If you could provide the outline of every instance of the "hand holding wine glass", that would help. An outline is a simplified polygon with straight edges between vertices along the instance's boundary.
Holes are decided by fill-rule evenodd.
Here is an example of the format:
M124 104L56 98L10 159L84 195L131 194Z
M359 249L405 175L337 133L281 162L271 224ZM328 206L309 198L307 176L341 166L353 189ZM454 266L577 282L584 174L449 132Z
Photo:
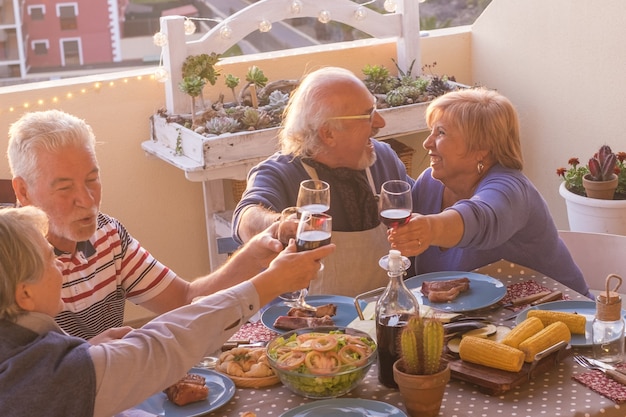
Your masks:
M411 186L408 182L401 180L390 180L382 184L379 205L380 221L390 228L394 228L404 224L410 220L412 211L412 203Z
M277 238L283 245L285 248L289 243L290 238L296 238L296 234L298 226L300 215L300 209L297 207L286 207L281 213L279 220L279 224L277 234Z
M295 239L300 217L300 211L298 207L286 207L281 213L277 235L278 240L286 247L289 243L290 239ZM298 299L300 295L301 290L281 294L279 297L288 303L286 304L293 306Z
M298 194L297 205L301 211L308 211L314 213L322 213L328 211L330 207L330 187L328 183L320 180L309 179L301 182Z

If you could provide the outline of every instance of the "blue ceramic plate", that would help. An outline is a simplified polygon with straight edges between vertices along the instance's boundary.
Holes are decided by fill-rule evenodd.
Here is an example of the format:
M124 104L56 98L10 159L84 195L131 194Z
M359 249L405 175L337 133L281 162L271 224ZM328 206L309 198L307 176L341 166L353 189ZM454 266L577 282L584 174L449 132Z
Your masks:
M335 416L350 417L408 417L403 411L392 405L379 401L359 399L344 398L346 399L338 399L320 400L297 407L286 412L280 415L280 417L337 417Z
M523 311L516 317L516 325L526 319L528 310L532 309L553 311L557 311L580 314L586 316L586 326L585 335L579 334L572 334L570 345L573 346L592 346L592 323L595 317L596 311L596 306L594 301L569 301L556 301L538 305ZM626 317L626 311L622 310L622 316Z
M354 298L344 296L322 295L312 295L306 297L306 302L313 306L319 306L331 303L337 305L337 310L336 315L332 317L335 326L342 327L347 327L352 321L358 317L358 313L354 304ZM269 307L262 313L261 318L262 323L267 327L279 333L285 333L285 330L277 329L272 325L279 316L287 315L290 307L281 302L273 305ZM363 302L361 307L364 308L366 303Z
M226 376L215 371L197 368L193 368L188 372L203 376L209 389L209 396L207 400L191 403L184 406L178 406L170 402L167 398L166 394L162 392L154 395L134 408L159 416L172 417L193 417L202 416L226 404L233 396L235 392L235 386L232 380Z
M506 287L501 281L485 275L469 272L447 271L418 275L405 281L406 285L416 296L420 303L444 311L458 313L480 309L491 305L501 300L506 294ZM464 276L470 279L470 288L466 291L461 293L453 300L449 302L438 303L429 301L428 298L421 293L421 286L424 281L439 281L463 278Z

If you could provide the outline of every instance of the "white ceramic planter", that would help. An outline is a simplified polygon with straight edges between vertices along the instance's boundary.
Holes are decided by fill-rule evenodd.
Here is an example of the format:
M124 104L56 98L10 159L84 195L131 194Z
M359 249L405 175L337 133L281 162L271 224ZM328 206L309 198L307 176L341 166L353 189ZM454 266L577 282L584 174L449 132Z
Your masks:
M574 231L604 233L622 235L626 235L626 200L605 200L585 197L572 193L565 187L565 183L561 183L559 190L560 195L564 198L566 202L568 218L570 230Z

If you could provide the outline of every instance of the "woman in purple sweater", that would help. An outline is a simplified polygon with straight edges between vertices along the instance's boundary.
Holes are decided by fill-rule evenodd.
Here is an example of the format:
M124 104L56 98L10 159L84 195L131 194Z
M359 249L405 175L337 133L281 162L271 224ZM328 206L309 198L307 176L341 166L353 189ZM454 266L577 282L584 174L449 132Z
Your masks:
M389 231L389 240L393 248L398 249L406 256L415 256L414 264L417 274L439 271L470 271L483 265L503 259L534 269L555 279L582 294L592 297L582 274L559 236L546 203L540 193L522 172L523 164L517 112L509 100L497 92L484 89L469 89L449 93L434 100L427 109L426 118L431 133L423 144L430 156L430 166L422 173L413 186L413 216L407 224Z

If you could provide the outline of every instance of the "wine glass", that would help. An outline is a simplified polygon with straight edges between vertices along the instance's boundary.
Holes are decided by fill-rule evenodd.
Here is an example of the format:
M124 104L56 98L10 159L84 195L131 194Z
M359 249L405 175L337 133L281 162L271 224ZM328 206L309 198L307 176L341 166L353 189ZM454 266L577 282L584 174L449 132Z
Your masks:
M412 203L411 186L408 182L401 180L390 180L382 184L379 205L379 211L381 222L390 228L395 228L408 222L411 216L412 210Z
M309 179L301 182L300 185L297 200L297 205L301 211L307 211L313 213L322 213L328 211L330 207L330 187L327 182L319 180Z
M332 230L332 217L325 213L317 213L306 211L302 211L296 234L296 244L298 252L316 249L330 243ZM299 291L299 295L292 306L311 310L315 310L315 307L309 305L305 302L305 298L309 291L305 288ZM320 266L320 272L324 266L322 262Z

